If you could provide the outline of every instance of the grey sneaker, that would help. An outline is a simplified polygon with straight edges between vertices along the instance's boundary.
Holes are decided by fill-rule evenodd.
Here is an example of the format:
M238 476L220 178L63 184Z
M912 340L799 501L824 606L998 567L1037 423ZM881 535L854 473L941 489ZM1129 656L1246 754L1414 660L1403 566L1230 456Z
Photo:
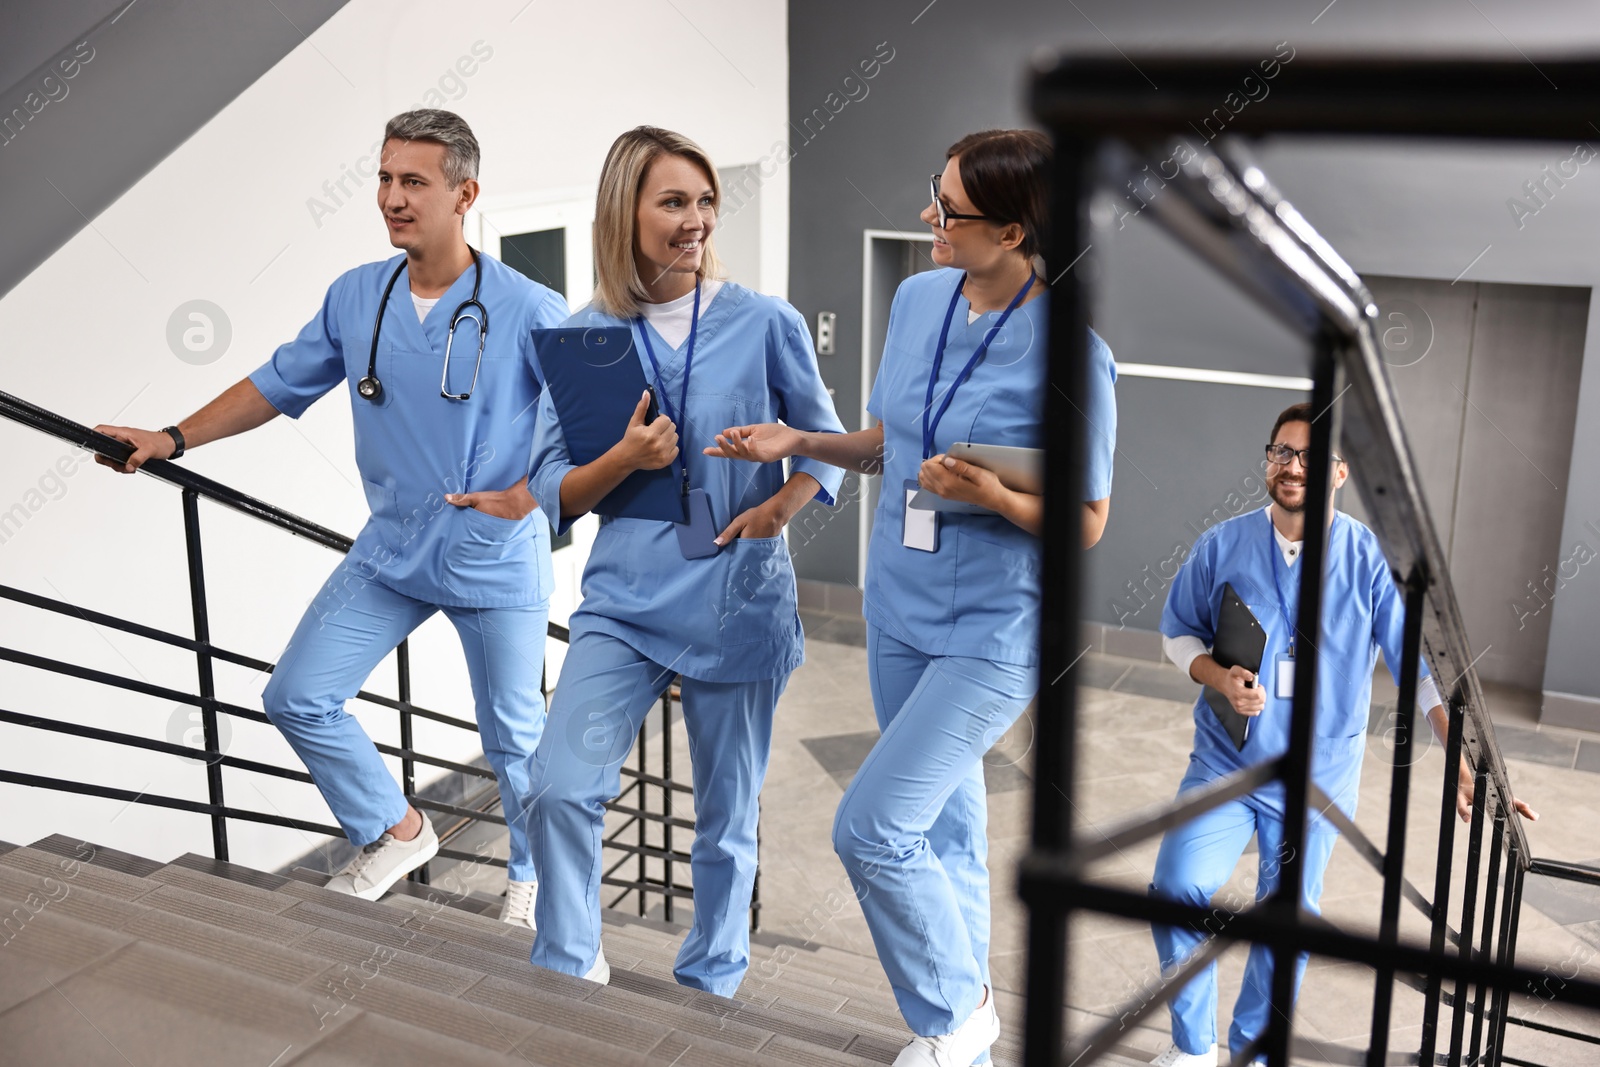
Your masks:
M986 987L984 1001L958 1029L949 1034L932 1037L917 1036L901 1051L894 1061L895 1067L966 1067L992 1045L999 1036L1000 1024L991 993Z
M582 978L603 985L609 985L610 972L609 965L605 959L602 947L597 953L595 962Z
M531 931L535 931L535 907L538 885L535 881L508 881L505 899L499 921L513 925L524 926Z
M1198 1054L1186 1053L1174 1043L1168 1046L1157 1058L1151 1061L1153 1067L1217 1067L1219 1060L1218 1046L1214 1044L1205 1052Z
M386 832L378 840L363 847L361 853L327 883L325 888L371 901L380 899L393 884L434 857L439 849L439 840L427 816L422 814L422 829L411 841L401 841Z

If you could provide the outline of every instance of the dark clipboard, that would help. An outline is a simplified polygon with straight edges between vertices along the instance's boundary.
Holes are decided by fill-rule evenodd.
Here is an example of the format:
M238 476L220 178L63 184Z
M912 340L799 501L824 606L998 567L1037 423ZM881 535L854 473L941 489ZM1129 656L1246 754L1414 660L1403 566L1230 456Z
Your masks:
M536 354L559 418L571 462L579 466L595 461L620 440L648 383L635 348L632 330L626 327L537 329L532 332ZM655 470L636 470L594 506L593 512L602 516L637 518L684 523L687 518L677 463Z
M1210 654L1219 665L1228 669L1239 665L1257 675L1257 685L1261 684L1259 674L1265 648L1266 636L1263 627L1230 583L1225 582L1217 629ZM1203 690L1206 701L1238 750L1242 748L1249 734L1251 718L1238 712L1222 692L1206 685Z

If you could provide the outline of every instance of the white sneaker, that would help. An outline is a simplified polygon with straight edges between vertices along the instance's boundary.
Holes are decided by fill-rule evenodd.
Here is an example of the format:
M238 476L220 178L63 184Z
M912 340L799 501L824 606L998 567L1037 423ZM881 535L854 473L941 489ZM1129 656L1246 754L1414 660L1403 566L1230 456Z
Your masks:
M984 1000L965 1022L952 1033L933 1037L916 1036L899 1054L893 1062L895 1067L968 1067L995 1042L1000 1032L1000 1023L993 1004L992 992L986 986Z
M597 953L595 962L582 978L602 985L609 985L610 969L605 959L602 947Z
M499 921L514 925L525 926L531 931L535 931L535 906L538 884L534 881L508 881L505 899Z
M375 902L396 882L434 857L439 849L439 839L426 815L422 815L422 827L416 837L408 841L401 841L386 832L376 841L364 846L360 854L326 884L327 889Z
M1173 1042L1151 1063L1156 1067L1218 1067L1218 1049L1215 1043L1206 1052L1199 1054L1190 1054L1183 1051Z

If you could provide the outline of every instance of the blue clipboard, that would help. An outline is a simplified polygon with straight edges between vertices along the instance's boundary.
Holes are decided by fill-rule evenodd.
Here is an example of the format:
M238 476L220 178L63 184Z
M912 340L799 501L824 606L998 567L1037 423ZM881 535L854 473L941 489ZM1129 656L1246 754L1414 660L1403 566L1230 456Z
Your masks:
M578 466L593 462L620 441L648 383L630 329L623 327L532 330L536 354L560 421L571 462ZM657 470L636 470L595 506L594 512L603 516L637 518L684 523L687 516L676 463Z

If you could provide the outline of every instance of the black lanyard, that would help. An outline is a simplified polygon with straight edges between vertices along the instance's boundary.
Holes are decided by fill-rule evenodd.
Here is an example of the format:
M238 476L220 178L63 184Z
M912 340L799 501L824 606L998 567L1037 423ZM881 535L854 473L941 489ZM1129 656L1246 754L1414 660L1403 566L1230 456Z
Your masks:
M970 376L978 362L983 358L996 335L1033 286L1036 277L1031 273L1029 277L985 336L981 343L948 389L937 411L930 422L929 413L933 406L934 392L939 374L952 320L967 278L966 274L962 275L953 295L945 317L928 382L924 407L922 411L923 460L933 457L935 435L939 424L951 404L956 391Z
M700 305L700 283L698 277L695 284L692 316L680 393L680 404L674 409L666 391L660 367L650 342L648 325L642 315L637 321L645 350L653 369L661 403L665 406L667 415L677 426L681 435L685 430L685 426L679 415L680 411L686 413L688 384L696 340ZM682 474L682 493L688 495L690 484L685 452L680 441L678 460Z

